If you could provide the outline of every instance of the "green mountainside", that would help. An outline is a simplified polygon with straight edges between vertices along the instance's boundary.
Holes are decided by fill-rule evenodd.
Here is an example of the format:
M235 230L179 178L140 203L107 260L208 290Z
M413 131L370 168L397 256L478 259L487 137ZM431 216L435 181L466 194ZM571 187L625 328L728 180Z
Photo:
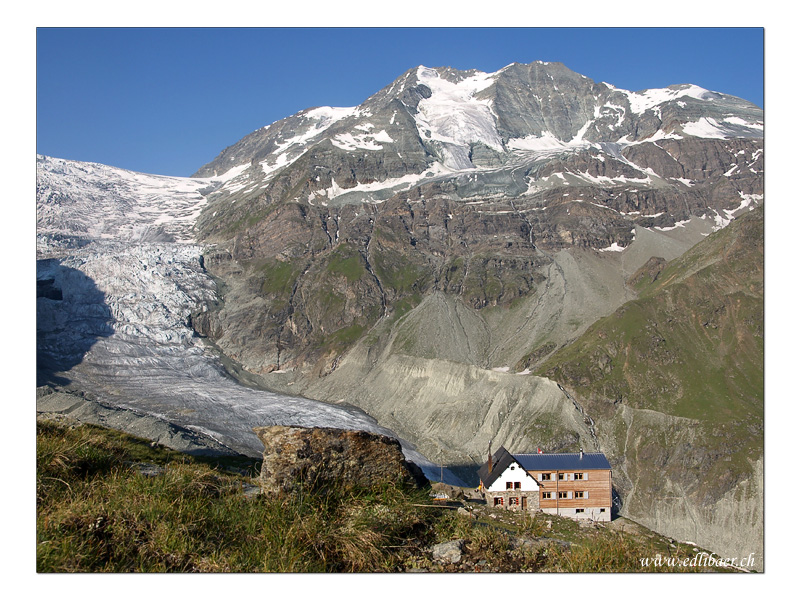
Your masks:
M539 374L559 382L592 418L597 440L616 465L615 483L623 499L623 513L636 515L653 528L668 522L688 536L704 522L714 520L740 526L742 531L754 532L750 543L761 544L751 525L762 515L764 422L764 228L762 207L731 223L670 263L653 258L630 279L640 296L591 326L579 339L554 353L536 369Z
M553 355L537 369L538 373L568 385L589 401L594 412L605 415L614 404L623 402L632 407L658 410L675 416L728 423L762 420L763 412L763 388L764 322L763 317L764 261L763 209L759 208L711 236L679 258L666 265L654 258L630 279L640 296L592 325L582 337Z

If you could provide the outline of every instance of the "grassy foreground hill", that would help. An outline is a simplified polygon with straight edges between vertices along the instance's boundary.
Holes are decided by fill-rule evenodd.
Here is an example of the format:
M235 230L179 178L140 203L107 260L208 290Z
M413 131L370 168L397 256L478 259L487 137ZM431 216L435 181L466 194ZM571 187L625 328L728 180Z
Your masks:
M696 559L705 557L699 548L659 536L623 518L607 526L582 526L570 519L541 515L527 518L464 504L433 505L429 489L378 488L343 492L335 489L280 499L252 493L257 464L247 459L204 460L157 447L146 441L100 427L39 421L37 431L37 571L42 572L519 572L613 571L618 572L731 570ZM437 560L431 550L437 543L460 540L462 554L457 561Z

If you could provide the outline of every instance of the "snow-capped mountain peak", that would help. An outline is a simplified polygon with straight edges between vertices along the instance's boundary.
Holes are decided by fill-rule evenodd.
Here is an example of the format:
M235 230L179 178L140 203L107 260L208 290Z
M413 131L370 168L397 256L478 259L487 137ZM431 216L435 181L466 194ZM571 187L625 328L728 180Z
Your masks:
M211 199L233 203L267 193L276 180L289 173L299 158L315 164L315 174L295 199L311 202L382 200L414 178L421 181L435 173L494 172L501 166L516 169L561 153L572 154L590 149L604 153L608 149L667 140L757 138L763 137L763 112L747 102L690 84L633 92L594 82L559 63L534 62L528 65L513 63L493 73L417 66L357 107L340 108L324 107L302 111L243 138L198 172L203 177L225 173L227 180ZM620 155L614 152L608 157L611 165ZM371 194L357 193L369 186ZM360 166L350 164L360 156ZM329 148L342 153L336 158Z

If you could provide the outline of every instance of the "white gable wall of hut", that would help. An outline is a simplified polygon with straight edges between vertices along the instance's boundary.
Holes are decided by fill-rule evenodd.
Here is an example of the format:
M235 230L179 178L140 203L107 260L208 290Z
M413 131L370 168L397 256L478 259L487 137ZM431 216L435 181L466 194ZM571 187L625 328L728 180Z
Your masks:
M517 463L511 463L506 469L486 490L490 492L503 492L507 491L507 483L512 483L512 490L515 489L519 491L539 491L539 486L535 479L530 475ZM513 484L517 482L521 484L519 488L514 488Z

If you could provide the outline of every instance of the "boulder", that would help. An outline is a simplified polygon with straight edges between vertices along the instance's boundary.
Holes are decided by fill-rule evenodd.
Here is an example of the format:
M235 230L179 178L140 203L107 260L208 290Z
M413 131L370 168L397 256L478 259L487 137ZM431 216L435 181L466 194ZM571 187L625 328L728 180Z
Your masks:
M458 539L447 542L438 544L432 547L433 559L442 562L448 562L451 564L455 564L461 561L464 544L464 539Z
M260 478L263 493L272 494L292 493L302 488L317 490L332 486L342 489L373 486L388 483L422 486L427 481L420 468L405 459L399 441L387 436L362 431L315 427L311 428L292 426L272 426L253 429L265 447Z

